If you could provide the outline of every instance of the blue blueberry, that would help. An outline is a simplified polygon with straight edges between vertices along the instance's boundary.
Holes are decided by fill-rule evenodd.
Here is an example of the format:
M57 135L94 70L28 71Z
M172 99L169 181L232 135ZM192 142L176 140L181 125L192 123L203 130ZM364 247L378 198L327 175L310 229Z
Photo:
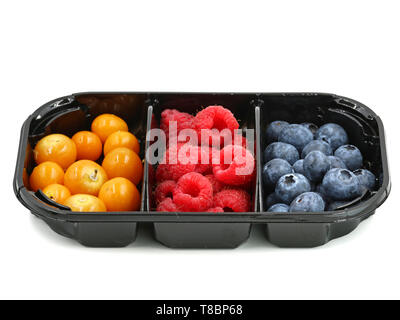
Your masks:
M299 174L305 175L304 170L303 164L304 160L302 159L301 159L297 161L293 164L293 168L296 173L301 173Z
M270 212L288 212L289 210L289 206L285 204L281 203L278 203L270 207L267 211Z
M265 200L265 207L268 208L269 208L275 204L279 203L281 201L278 196L277 196L275 192L273 192L268 195Z
M322 181L322 186L327 196L333 200L351 200L356 198L360 196L362 192L362 188L360 183L356 175L350 171L346 169L335 168L328 171Z
M336 150L334 155L342 160L345 164L349 170L354 171L361 168L363 163L363 159L362 155L360 151L356 146L352 145L343 145Z
M318 182L322 180L325 174L329 170L330 164L328 158L325 154L319 151L312 151L305 157L303 165L305 176L310 180L314 182Z
M285 121L281 121L280 120L272 122L268 125L266 132L266 138L268 143L278 141L278 139L279 135L283 128L284 128L289 125L289 123Z
M330 156L333 154L331 146L326 142L322 140L314 140L310 142L304 147L304 148L301 154L301 157L304 158L311 152L314 151L320 151L326 155L326 156Z
M294 199L291 204L289 210L291 212L320 212L324 211L325 207L325 202L321 196L317 193L313 192L307 192L302 194L301 194Z
M317 133L318 127L318 126L313 123L305 122L307 123L303 123L300 125L304 126L310 130L313 134L315 136L316 131Z
M345 130L340 125L332 123L329 123L324 125L319 128L314 137L318 140L322 140L330 144L332 149L332 150L336 150L340 146L348 143L348 136Z
M278 158L283 159L287 161L292 165L299 159L299 154L296 148L293 146L289 144L281 142L274 142L267 146L264 152L264 162L267 162L273 159Z
M310 192L311 188L310 184L306 177L300 174L296 173L290 173L292 174L287 174L281 177L278 181L276 185L275 192L277 196L282 202L286 204L290 204L293 199L297 196L305 192Z
M316 186L315 191L317 193L323 198L326 203L330 202L331 200L327 195L322 185L322 183Z
M328 158L330 165L330 169L336 168L340 168L347 169L347 167L343 161L339 158L335 156L328 156Z
M288 173L292 173L293 171L292 167L286 160L282 159L273 159L264 165L262 173L263 175L263 180L266 187L271 188L275 188L276 183L281 176Z
M370 171L365 169L359 169L353 172L357 177L362 187L372 191L373 190L374 190L376 182L376 178L374 174Z
M383 173L382 172L379 174L378 183L379 181L379 186L382 186L383 184L383 179L384 181L383 177Z
M283 129L279 134L278 141L290 144L294 146L300 153L308 143L313 140L314 136L310 130L304 126L297 124L291 124Z
M348 201L334 201L330 203L329 203L326 210L329 211L333 211L339 208L340 207L341 207L348 204L350 202Z

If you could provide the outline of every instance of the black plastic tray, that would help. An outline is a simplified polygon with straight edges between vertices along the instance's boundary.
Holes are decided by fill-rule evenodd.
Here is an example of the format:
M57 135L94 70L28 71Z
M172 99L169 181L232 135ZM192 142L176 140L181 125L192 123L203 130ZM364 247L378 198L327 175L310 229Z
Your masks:
M348 233L355 229L361 221L372 215L385 200L390 192L390 183L383 125L381 120L373 111L357 101L331 94L306 93L136 93L85 93L75 94L54 100L42 106L25 121L22 129L14 182L15 193L20 202L36 216L42 219L55 231L64 236L75 239L84 245L96 247L119 247L126 246L135 241L138 223L145 222L153 223L155 239L167 246L175 248L234 248L247 241L253 224L265 224L267 240L281 247L315 247ZM153 211L152 199L153 183L151 177L153 168L145 162L142 189L142 202L140 212L94 213L75 213L51 201L40 192L30 192L23 184L23 168L31 172L34 165L32 149L43 136L52 133L62 133L71 136L77 131L89 129L91 121L98 115L104 113L113 113L123 118L141 142L141 155L143 159L149 144L144 137L152 125L152 118L157 119L164 108L175 108L193 114L204 106L219 104L230 109L238 119L242 128L248 127L256 129L256 141L257 177L252 195L254 203L254 211L245 213L166 213ZM261 182L262 154L265 144L263 137L267 123L279 119L294 122L313 122L319 124L333 121L340 124L349 132L350 141L361 149L365 159L364 165L380 177L378 189L355 201L352 206L329 212L296 214L281 214L265 212L263 186Z

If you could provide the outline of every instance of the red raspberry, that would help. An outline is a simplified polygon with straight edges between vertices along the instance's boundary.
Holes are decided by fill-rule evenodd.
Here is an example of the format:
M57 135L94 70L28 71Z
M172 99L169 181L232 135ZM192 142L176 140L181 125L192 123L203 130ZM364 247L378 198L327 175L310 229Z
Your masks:
M162 162L158 165L156 173L156 181L161 182L167 180L172 180L176 181L186 173L194 172L196 169L198 161L198 157L194 152L190 153L188 148L185 154L179 153L179 151L183 145L179 145L171 146L168 148L163 158Z
M240 134L236 133L236 129L235 132L233 136L223 136L221 139L221 148L222 148L229 145L236 145L241 146L247 149L249 145L248 140ZM224 139L227 138L226 140Z
M209 209L205 212L216 212L214 213L224 212L223 208L219 207L216 207L214 208Z
M212 206L213 202L213 190L210 181L199 173L192 172L184 175L178 180L177 185L173 193L173 201L177 207L181 210L185 212L200 212L208 209Z
M172 180L166 180L158 185L155 190L155 194L156 204L158 204L164 201L165 199L170 198L172 199L173 190L174 190L176 186L176 182Z
M255 151L249 149L250 147L248 140L244 137L242 135L236 134L233 140L233 142L232 144L241 146L246 149L253 153ZM253 148L254 150L254 147Z
M232 143L227 144L226 146L231 145L239 146L249 150L251 154L254 155L254 151L253 145L252 147L246 138L241 135L237 134L236 134L234 138L232 139ZM210 147L210 160L211 164L219 164L220 158L221 148L215 147ZM251 146L253 150L250 150Z
M198 129L212 129L214 128L219 130L228 129L234 134L234 130L240 128L238 123L231 111L221 106L210 106L197 113L197 114L194 120L194 126Z
M160 203L157 207L157 211L170 212L176 212L178 211L176 206L173 202L171 198L166 198L165 200Z
M175 152L175 153L179 152L179 151L182 147L186 145L188 147L192 145L187 142L176 142L172 143L172 141L168 141L167 146L167 150L172 150L169 152ZM196 146L197 148L197 145L193 145Z
M170 171L168 166L163 164L159 164L156 170L156 180L157 182L161 182L166 180L170 180L172 179L172 175Z
M177 135L179 135L179 132L184 129L192 129L193 127L193 120L195 118L191 115L187 113L179 112L178 110L174 109L165 109L161 114L161 118L160 129L161 129L165 132L167 141L169 140L169 125L171 121L175 121L176 122L177 130Z
M210 182L213 188L213 192L214 194L220 192L225 186L224 184L217 180L214 176L215 175L210 174L209 175L205 175L205 176Z
M157 182L161 182L167 180L171 180L178 181L180 177L188 173L193 172L195 171L196 165L194 164L188 164L184 165L176 164L159 164L156 171L156 178Z
M179 141L178 143L177 139L173 140L167 140L166 142L167 148L171 147L172 146L178 145L178 149L179 147L180 146L186 144L190 144L194 146L195 146L199 145L197 144L197 140L196 139L196 144L192 144L194 143L188 138L187 139L183 141Z
M157 181L160 182L166 180L173 180L177 181L183 175L190 172L196 172L204 174L211 173L213 169L210 160L210 153L207 148L195 146L188 144L180 143L176 145L170 145L166 152L162 162L158 166L156 176Z
M255 175L254 175L252 180L243 185L239 186L225 185L224 184L220 191L229 189L233 189L244 190L249 193L251 194L254 192L255 184Z
M218 164L220 163L220 157L221 149L219 148L211 148L210 146L210 161L211 165Z
M213 173L217 180L226 184L236 186L242 186L250 182L254 179L255 175L255 160L253 156L249 151L244 148L240 146L236 146L230 145L222 149L220 153L220 164L213 164Z
M196 167L195 171L204 175L208 174L212 174L212 170L211 157L212 153L211 148L201 146L203 147L197 147L198 151L198 163Z
M219 147L223 141L223 138L227 135L232 137L234 133L234 130L239 128L239 124L235 118L231 111L221 106L210 106L197 113L197 114L193 122L194 126L198 133L199 138L201 142L201 145L213 146L213 137L216 142ZM203 132L203 138L201 137ZM223 130L226 132L221 132ZM223 129L227 129L227 131Z
M234 212L249 212L251 207L251 197L246 191L237 189L227 189L217 193L214 197L214 206L223 208L225 212L233 211Z

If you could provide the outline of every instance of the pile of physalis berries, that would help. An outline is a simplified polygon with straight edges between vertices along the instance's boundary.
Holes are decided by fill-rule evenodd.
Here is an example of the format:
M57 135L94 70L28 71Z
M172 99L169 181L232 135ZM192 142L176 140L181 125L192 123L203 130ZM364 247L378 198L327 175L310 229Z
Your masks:
M40 189L48 198L62 205L69 207L72 211L89 212L122 211L135 211L140 209L141 196L137 188L143 177L143 168L142 161L139 156L140 147L137 138L128 131L128 125L123 119L111 114L102 114L95 119L91 126L91 131L79 131L71 139L63 134L52 134L45 137L38 142L34 150L34 157L37 164L29 179L30 189L35 192Z
M254 145L254 141L248 140L240 134L239 124L232 112L221 106L210 106L198 112L196 116L174 110L169 109L162 111L160 127L166 133L166 151L156 170L156 179L157 183L154 195L158 211L169 212L248 212L252 210L251 197L250 193L253 189L256 171L254 152L250 150L250 142ZM191 139L190 133L194 133L195 139Z

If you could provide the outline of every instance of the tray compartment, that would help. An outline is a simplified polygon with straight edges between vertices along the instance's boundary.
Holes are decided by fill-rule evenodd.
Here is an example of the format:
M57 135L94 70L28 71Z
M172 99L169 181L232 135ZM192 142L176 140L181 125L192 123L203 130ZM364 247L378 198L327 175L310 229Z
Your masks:
M364 166L375 174L377 178L377 185L374 191L363 195L358 201L354 201L357 205L349 206L331 213L326 212L316 213L292 214L286 215L275 213L267 213L264 201L270 191L264 188L261 173L264 162L259 160L259 168L260 206L262 215L268 215L268 222L266 226L266 237L272 243L282 247L313 247L322 245L333 239L344 235L355 229L360 222L374 213L373 202L377 207L381 202L382 194L385 198L389 187L388 179L378 179L378 177L387 177L388 173L383 128L379 118L369 109L357 101L329 94L294 94L267 94L258 96L262 100L260 111L260 154L267 145L265 138L266 127L269 123L276 120L283 120L294 123L312 122L319 126L329 122L337 123L344 127L349 136L349 143L357 146L362 152L364 159ZM342 219L344 215L347 219Z
M40 108L25 122L21 134L21 143L15 177L14 186L17 196L24 205L31 209L32 213L41 218L55 231L64 236L75 239L86 246L97 247L120 247L128 245L136 239L137 222L111 222L103 221L104 213L92 213L89 220L101 220L99 221L85 221L79 222L69 221L71 217L67 217L68 213L72 214L63 207L49 200L40 192L33 193L23 184L22 173L24 168L30 175L35 165L32 151L38 141L45 136L52 133L61 133L71 137L75 133L82 130L89 130L93 119L102 113L113 113L124 119L128 124L130 130L139 139L141 146L141 158L144 157L147 112L147 94L120 94L84 93L65 97L49 102ZM144 191L142 193L141 213L145 210ZM144 190L144 178L142 183L138 186L139 190ZM98 159L100 165L103 158Z
M172 214L177 217L176 223L154 223L154 234L156 239L163 244L169 247L176 248L234 248L246 241L249 236L251 225L250 223L215 223L211 222L183 223L179 222L180 213ZM153 96L152 103L152 115L158 124L160 124L161 112L166 109L175 109L195 115L200 110L210 105L221 105L231 110L239 122L241 129L250 128L255 130L254 95L240 94L158 94ZM147 204L150 211L155 211L155 203L153 198L153 194L155 186L154 173L156 168L152 166L148 166L148 173L149 171L147 190L148 200ZM252 194L254 208L256 208L258 195L257 181L255 181ZM171 213L159 213L163 215L171 215ZM201 215L205 213L197 213ZM254 135L256 138L256 131Z

